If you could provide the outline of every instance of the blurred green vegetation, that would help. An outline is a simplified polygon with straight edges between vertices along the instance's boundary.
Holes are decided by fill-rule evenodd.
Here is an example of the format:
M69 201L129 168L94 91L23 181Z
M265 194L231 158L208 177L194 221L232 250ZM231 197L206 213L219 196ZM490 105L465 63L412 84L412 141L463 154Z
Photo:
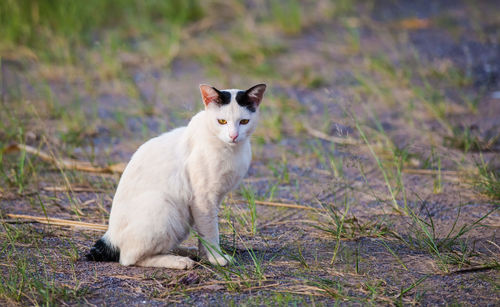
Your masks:
M131 0L72 0L5 0L0 2L0 57L22 63L27 61L81 68L95 67L96 78L107 80L123 77L127 65L132 66L147 62L157 67L168 68L173 59L185 59L194 60L203 66L209 74L220 79L225 83L231 83L228 71L255 77L278 78L272 63L272 57L287 51L288 46L284 42L287 36L298 36L307 29L333 18L340 19L350 16L352 6L355 1L349 0L336 1L328 0L257 0L253 1L233 0L184 0L149 0L145 1ZM311 84L321 85L321 78L304 76L311 79ZM300 81L304 78L293 76Z
M279 35L299 35L304 28L333 16L336 6L333 1L327 0L318 1L272 0L249 2L238 0L221 1L217 0L202 1L198 0L150 0L146 1L130 0L111 0L107 1L95 0L39 0L5 0L0 2L0 56L5 58L24 59L33 59L47 63L56 63L87 66L93 57L88 53L95 51L110 65L118 52L129 51L138 53L161 63L163 67L168 66L172 58L180 55L179 50L182 45L182 56L197 59L210 70L214 65L223 65L252 71L257 75L268 74L272 72L267 62L268 55L283 51ZM256 62L247 66L249 58ZM216 75L217 69L213 69Z
M203 10L198 0L150 0L146 1L128 0L5 0L0 2L0 36L3 44L18 44L42 49L47 43L47 39L62 39L74 44L84 43L88 44L93 42L98 34L98 30L107 29L120 29L122 33L132 35L136 33L144 34L153 29L157 31L168 31L171 26L180 26L203 17Z

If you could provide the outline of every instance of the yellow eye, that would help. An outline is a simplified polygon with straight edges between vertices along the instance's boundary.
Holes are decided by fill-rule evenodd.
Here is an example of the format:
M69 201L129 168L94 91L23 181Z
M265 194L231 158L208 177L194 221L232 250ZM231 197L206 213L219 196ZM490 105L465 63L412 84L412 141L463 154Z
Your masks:
M227 121L223 119L218 119L218 123L222 125L228 124L227 123Z
M249 120L247 119L242 119L240 122L241 125L245 125L249 123Z

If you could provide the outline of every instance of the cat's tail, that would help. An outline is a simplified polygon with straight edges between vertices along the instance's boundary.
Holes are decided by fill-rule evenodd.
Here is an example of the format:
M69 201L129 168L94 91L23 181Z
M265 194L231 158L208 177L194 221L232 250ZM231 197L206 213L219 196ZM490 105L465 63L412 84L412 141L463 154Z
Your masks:
M104 237L103 237L97 241L86 256L87 260L92 261L112 261L116 262L119 261L120 255L120 249L114 246Z

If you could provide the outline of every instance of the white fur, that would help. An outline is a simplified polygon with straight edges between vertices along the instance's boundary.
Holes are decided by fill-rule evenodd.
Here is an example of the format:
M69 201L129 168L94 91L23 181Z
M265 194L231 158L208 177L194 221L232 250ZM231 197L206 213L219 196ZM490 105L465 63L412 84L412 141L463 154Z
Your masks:
M217 215L219 204L227 193L238 185L248 170L251 160L251 150L249 137L256 127L258 119L258 108L254 113L238 105L234 99L238 90L226 90L231 92L231 103L221 106L214 103L206 103L206 108L194 116L186 127L178 128L150 140L143 144L132 157L121 178L113 202L109 222L109 228L103 238L112 245L120 249L120 264L127 265L151 266L184 269L190 268L195 264L190 258L172 255L172 251L188 236L191 226L204 239L199 242L198 250L213 264L226 265L230 258L220 252ZM250 119L246 126L240 124L240 119ZM228 124L222 125L218 123L218 119L225 119ZM233 142L234 134L239 134Z

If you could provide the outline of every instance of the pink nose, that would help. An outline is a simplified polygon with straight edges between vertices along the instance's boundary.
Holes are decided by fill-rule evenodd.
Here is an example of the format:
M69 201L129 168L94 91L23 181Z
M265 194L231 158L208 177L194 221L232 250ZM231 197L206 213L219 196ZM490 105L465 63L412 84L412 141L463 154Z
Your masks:
M229 135L233 142L234 141L235 141L238 136L239 136L237 132L236 134L231 134Z

